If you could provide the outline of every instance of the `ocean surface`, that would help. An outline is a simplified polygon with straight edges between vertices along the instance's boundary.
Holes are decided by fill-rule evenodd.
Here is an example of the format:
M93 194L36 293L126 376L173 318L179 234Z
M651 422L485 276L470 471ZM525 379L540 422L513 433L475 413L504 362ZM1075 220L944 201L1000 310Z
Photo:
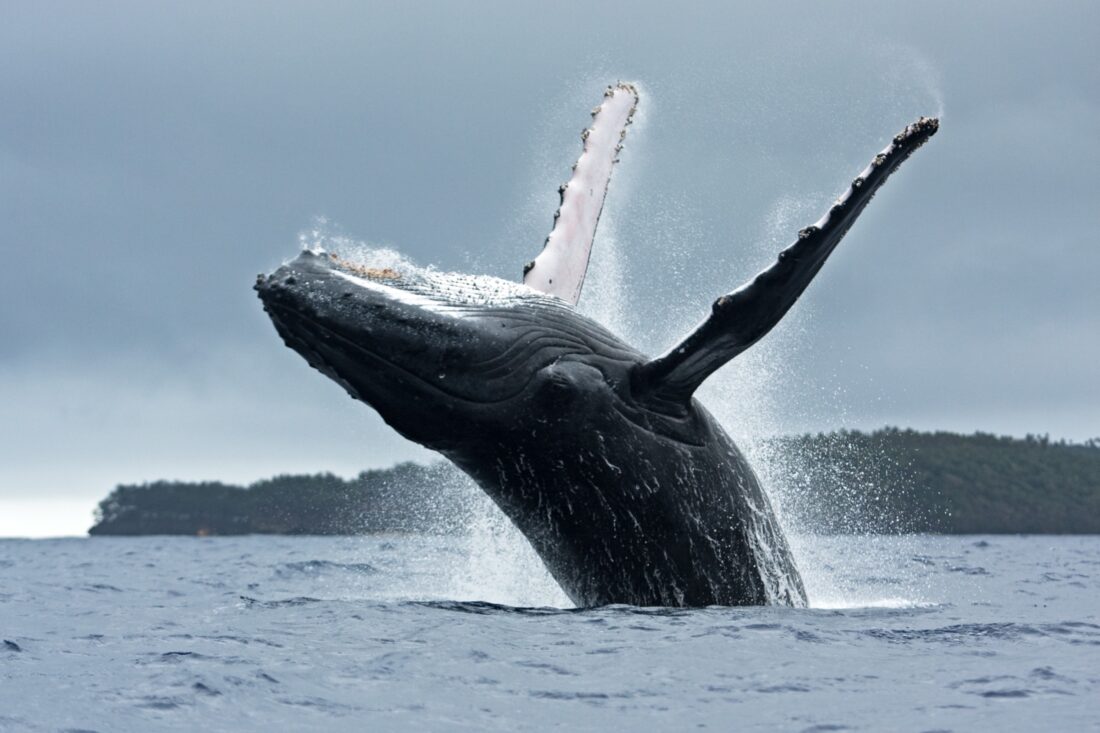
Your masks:
M886 537L794 538L814 608L570 609L542 570L514 546L426 536L335 538L254 536L237 538L112 538L0 541L0 731L125 731L608 730L977 731L1100 729L1100 537Z

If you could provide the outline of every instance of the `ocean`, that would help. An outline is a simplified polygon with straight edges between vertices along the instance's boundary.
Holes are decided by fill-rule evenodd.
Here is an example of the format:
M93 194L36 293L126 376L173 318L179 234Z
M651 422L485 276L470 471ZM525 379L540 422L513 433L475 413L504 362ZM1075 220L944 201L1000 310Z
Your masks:
M342 731L607 730L976 731L1100 729L1100 537L930 536L793 537L814 607L669 609L618 606L574 610L523 547L460 537L396 535L340 538L257 536L217 538L163 537L0 540L0 731Z

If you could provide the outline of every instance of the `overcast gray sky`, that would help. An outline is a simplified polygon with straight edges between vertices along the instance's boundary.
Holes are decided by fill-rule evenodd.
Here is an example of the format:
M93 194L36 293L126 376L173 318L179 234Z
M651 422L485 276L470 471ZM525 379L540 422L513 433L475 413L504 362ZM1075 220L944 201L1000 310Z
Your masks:
M881 192L789 318L761 348L728 368L703 397L738 435L883 425L1083 438L1100 435L1100 43L1100 6L1095 3L811 3L737 7L730 3L269 3L8 2L0 13L0 208L4 265L0 273L0 503L12 526L20 508L50 498L87 512L116 483L166 478L250 480L282 471L357 470L426 456L281 345L250 289L255 275L295 253L299 234L324 216L332 232L394 246L423 264L515 278L542 243L588 113L608 81L637 80L643 89L642 111L612 185L585 306L646 350L659 351L702 316L715 296L744 282L826 206L890 136L920 114L943 114L942 130Z

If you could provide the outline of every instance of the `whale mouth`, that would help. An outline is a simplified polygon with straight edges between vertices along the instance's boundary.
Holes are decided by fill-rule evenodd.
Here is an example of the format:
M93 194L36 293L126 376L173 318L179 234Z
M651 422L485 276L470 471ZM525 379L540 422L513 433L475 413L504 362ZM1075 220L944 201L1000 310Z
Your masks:
M256 289L259 293L263 306L286 345L303 356L310 365L337 381L357 399L377 407L364 393L364 387L376 381L369 376L374 371L387 372L443 399L472 406L483 406L505 403L523 394L534 378L533 374L525 381L506 393L496 393L492 399L475 398L457 391L447 380L428 378L384 355L384 349L372 349L360 339L356 339L305 313L291 302L272 294L270 289L257 284Z
M356 376L366 375L374 366L390 370L429 387L434 386L418 375L366 345L345 335L294 307L285 303L264 298L261 292L264 309L268 314L280 335L289 347L298 352L314 367L336 378L348 387L350 375L343 371L354 371ZM349 370L339 363L342 359L334 359L327 352L343 355L348 361L361 365L359 369Z

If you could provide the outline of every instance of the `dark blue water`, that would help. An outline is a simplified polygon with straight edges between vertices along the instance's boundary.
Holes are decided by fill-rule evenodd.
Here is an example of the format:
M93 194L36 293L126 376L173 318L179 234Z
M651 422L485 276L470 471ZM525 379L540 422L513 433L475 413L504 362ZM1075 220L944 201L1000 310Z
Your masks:
M934 537L797 539L815 609L776 608L676 610L612 607L585 611L515 607L516 601L560 602L560 596L541 574L503 549L488 553L461 539L392 536L368 538L142 538L0 541L0 692L0 729L18 731L503 730L561 728L585 730L1080 730L1100 727L1100 537Z

